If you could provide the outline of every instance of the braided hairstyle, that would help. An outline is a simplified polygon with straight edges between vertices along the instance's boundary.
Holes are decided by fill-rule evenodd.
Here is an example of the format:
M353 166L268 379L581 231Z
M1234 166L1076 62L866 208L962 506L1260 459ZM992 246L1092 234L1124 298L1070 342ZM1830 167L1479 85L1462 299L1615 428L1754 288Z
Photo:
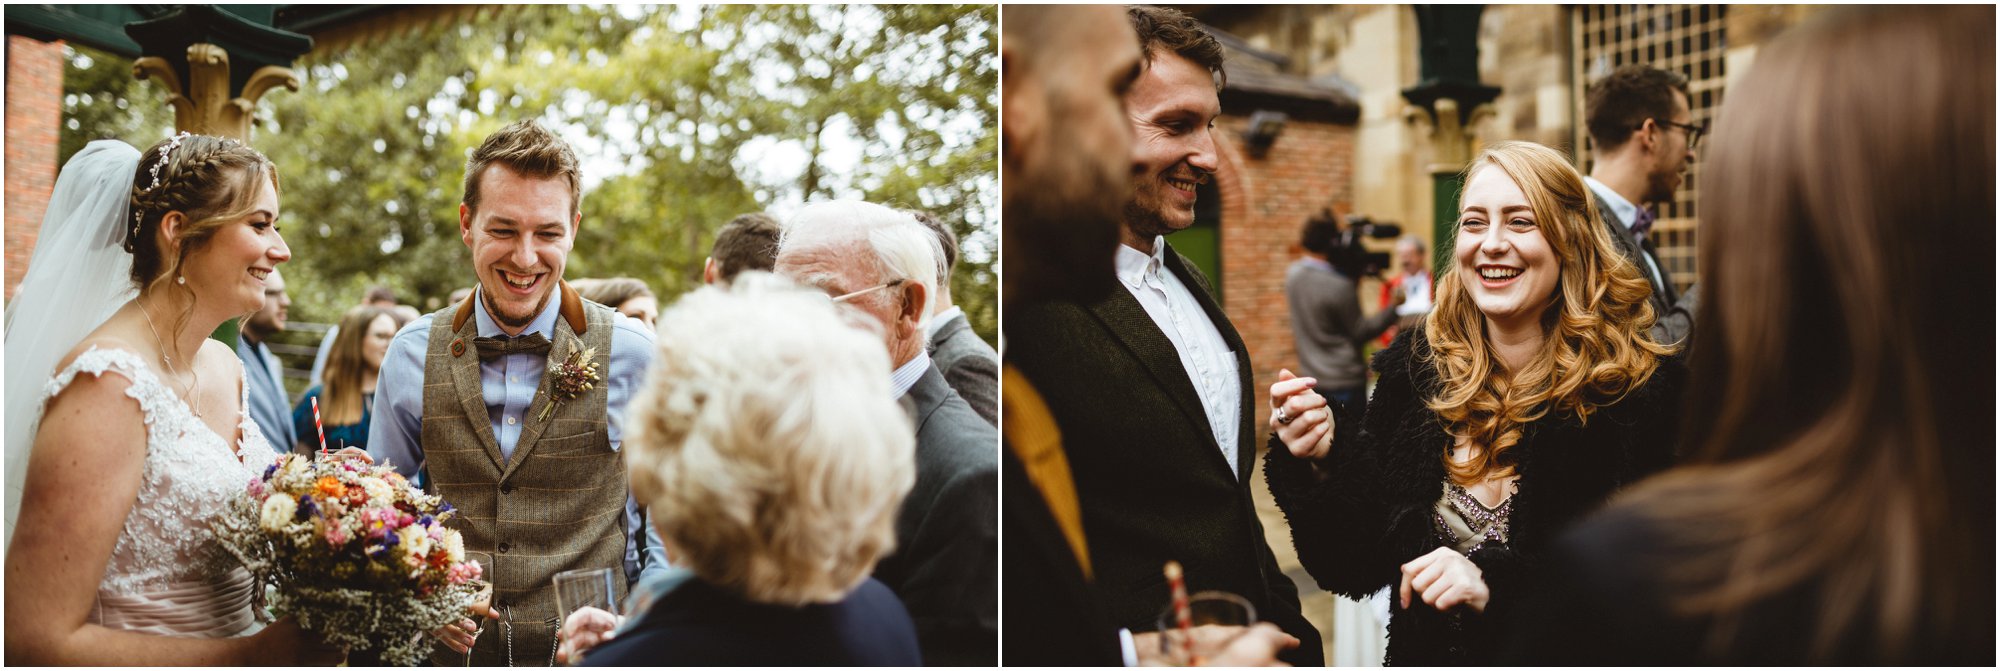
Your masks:
M280 188L276 168L264 155L240 141L223 137L184 134L155 144L141 155L130 199L131 220L125 247L133 256L131 279L146 292L178 275L183 261L193 252L203 247L224 224L244 218L254 209L260 180L269 179L274 191ZM158 236L162 219L171 212L181 212L187 220L177 228L176 242L166 242Z

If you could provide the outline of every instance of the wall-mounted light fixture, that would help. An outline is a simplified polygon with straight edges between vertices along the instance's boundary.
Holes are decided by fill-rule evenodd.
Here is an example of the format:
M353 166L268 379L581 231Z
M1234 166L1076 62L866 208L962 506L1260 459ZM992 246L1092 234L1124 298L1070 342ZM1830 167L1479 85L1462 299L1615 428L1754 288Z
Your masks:
M1254 158L1263 158L1282 131L1289 117L1283 112L1260 110L1251 115L1245 135L1250 153Z

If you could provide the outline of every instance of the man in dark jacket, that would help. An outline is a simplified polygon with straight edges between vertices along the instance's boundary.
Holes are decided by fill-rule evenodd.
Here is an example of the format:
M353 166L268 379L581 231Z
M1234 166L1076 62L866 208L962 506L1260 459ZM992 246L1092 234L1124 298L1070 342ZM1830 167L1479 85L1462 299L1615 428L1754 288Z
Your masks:
M947 224L927 212L911 211L913 215L937 237L942 253L937 297L926 325L928 332L928 352L950 386L989 423L997 426L999 361L997 352L972 331L964 312L953 302L951 284L959 257L958 237Z
M1113 622L1136 631L1152 630L1171 600L1162 568L1170 559L1183 564L1189 591L1218 590L1239 594L1255 605L1258 616L1297 638L1301 644L1280 658L1296 665L1324 665L1320 635L1300 614L1296 589L1277 566L1252 503L1250 474L1261 434L1252 425L1255 401L1246 349L1199 274L1165 243L1162 236L1192 224L1195 188L1219 167L1209 124L1221 113L1216 91L1223 49L1194 19L1174 10L1135 6L1127 13L1142 42L1141 73L1124 98L1136 132L1134 192L1122 209L1114 271L1118 282L1098 300L1054 300L1008 305L1008 359L1045 399L1075 483L1082 527L1087 533L1091 578Z
M780 275L821 290L871 316L881 325L891 360L896 366L891 378L917 429L917 478L897 518L897 550L878 565L874 575L901 598L916 625L927 666L998 666L997 542L998 471L996 430L951 390L925 351L922 323L937 277L937 240L909 214L857 200L810 204L792 217L784 228L774 269Z
M1693 124L1685 75L1642 65L1626 65L1592 86L1587 97L1586 122L1594 144L1593 167L1586 181L1596 199L1599 212L1621 252L1653 286L1652 302L1657 320L1651 333L1656 341L1668 344L1684 342L1690 333L1697 306L1696 291L1678 294L1650 236L1656 204L1671 201L1706 126Z

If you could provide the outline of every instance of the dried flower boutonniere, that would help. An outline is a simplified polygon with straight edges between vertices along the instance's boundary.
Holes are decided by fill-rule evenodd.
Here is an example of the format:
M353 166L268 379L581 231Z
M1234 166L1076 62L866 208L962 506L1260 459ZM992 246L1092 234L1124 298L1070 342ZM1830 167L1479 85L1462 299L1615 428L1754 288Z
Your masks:
M586 348L579 351L573 351L561 362L551 362L546 373L551 379L552 399L543 409L538 417L537 422L546 421L555 408L563 402L576 399L584 392L592 390L596 382L601 381L598 364L595 360L595 348Z

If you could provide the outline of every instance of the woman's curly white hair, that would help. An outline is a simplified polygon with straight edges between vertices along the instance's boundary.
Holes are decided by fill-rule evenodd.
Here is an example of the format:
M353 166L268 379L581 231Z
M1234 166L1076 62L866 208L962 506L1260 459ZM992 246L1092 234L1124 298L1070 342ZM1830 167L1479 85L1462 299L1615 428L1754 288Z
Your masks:
M676 560L705 581L756 602L791 605L839 601L867 577L879 559L894 550L896 516L915 479L914 429L892 392L889 357L868 318L765 273L745 273L727 288L707 287L684 296L660 316L655 359L628 412L624 450L635 498L651 508L653 522Z

